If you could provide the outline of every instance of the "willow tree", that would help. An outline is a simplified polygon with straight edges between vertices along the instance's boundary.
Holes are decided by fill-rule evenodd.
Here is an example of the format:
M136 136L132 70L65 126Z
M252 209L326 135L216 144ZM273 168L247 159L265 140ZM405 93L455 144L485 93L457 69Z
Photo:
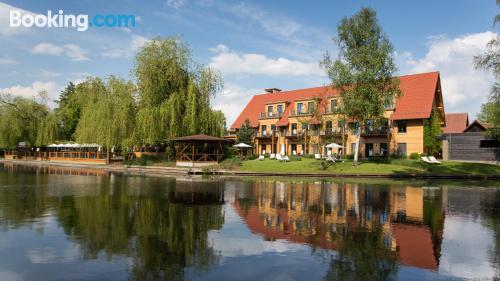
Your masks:
M54 134L50 139L37 140L38 137L43 136L39 131L46 128L39 125L48 122L47 117L50 111L46 103L45 99L38 100L39 96L44 96L45 94L41 92L38 97L28 98L19 97L8 94L0 94L0 147L8 147L13 148L20 142L25 142L29 145L44 144L53 140Z
M84 143L98 143L110 148L114 146L130 146L132 141L131 136L134 129L136 108L134 98L136 87L132 82L128 82L113 76L103 81L99 78L90 78L76 87L76 94L87 97L87 101L82 107L80 119L77 126L75 134L77 142Z
M385 101L393 100L400 95L399 82L394 76L397 70L393 57L393 47L377 22L376 13L373 9L363 8L350 18L343 18L337 28L338 36L335 40L339 48L338 58L333 61L327 52L321 64L325 67L330 78L333 86L339 90L342 101L342 110L348 119L355 124L356 140L354 160L354 164L358 164L358 155L361 130L368 120L376 121L383 118Z
M485 52L474 57L474 61L476 68L492 71L495 78L495 81L491 88L491 90L486 102L482 105L480 113L478 115L478 119L490 125L488 132L489 136L500 140L500 36L496 35L487 45L487 49ZM500 20L500 15L495 16L495 26ZM500 1L496 0L497 5L500 5Z
M198 65L192 60L190 51L186 44L177 38L156 38L149 41L136 56L133 72L136 76L139 93L139 99L135 135L137 142L143 144L150 144L169 139L173 137L190 134L200 133L221 135L225 120L221 121L220 114L211 109L211 101L222 85L222 81L219 74L212 69Z

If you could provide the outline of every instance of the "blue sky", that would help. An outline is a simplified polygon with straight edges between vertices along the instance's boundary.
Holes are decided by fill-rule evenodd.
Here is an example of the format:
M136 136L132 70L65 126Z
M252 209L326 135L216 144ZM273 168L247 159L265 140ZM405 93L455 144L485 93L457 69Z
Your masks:
M494 0L462 1L316 1L312 4L305 1L260 1L174 0L150 1L125 0L119 1L41 1L0 1L0 91L30 97L44 88L54 100L61 89L70 81L80 81L87 75L105 76L114 74L130 79L134 53L149 39L158 36L179 36L190 45L195 59L220 70L224 77L225 87L217 96L213 106L224 110L230 124L252 95L261 93L263 88L274 87L289 89L319 86L329 82L317 64L326 50L336 54L336 47L331 40L340 19L351 15L365 5L377 10L379 22L393 43L400 74L424 72L437 70L441 73L446 112L468 111L473 117L487 96L493 78L486 72L474 70L471 57L485 49L485 44L497 33L491 22L498 11ZM57 11L61 9L67 14L132 14L137 16L137 26L132 28L92 28L85 32L60 28L9 28L9 11L13 9L21 9L26 12L46 14L48 10Z

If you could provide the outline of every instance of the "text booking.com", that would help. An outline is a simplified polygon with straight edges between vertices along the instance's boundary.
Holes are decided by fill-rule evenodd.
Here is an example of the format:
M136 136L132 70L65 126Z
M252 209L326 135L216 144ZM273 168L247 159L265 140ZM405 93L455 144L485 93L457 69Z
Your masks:
M16 10L10 10L10 27L34 27L32 26L43 28L74 28L79 31L87 31L91 27L135 27L136 22L136 18L134 15L100 14L90 17L85 14L73 15L75 14L64 14L64 10L59 10L56 14L49 10L46 15L42 14L29 14Z

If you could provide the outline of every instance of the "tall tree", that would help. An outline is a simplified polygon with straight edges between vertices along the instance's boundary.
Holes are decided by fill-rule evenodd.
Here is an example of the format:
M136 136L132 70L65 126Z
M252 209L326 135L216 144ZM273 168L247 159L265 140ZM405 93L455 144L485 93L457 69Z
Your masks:
M240 143L251 144L255 130L252 126L250 120L246 119L239 129L236 134L237 138L237 141Z
M491 88L491 92L486 103L482 104L481 111L478 115L478 119L490 125L488 132L491 137L500 139L500 38L498 35L487 44L487 50L482 54L475 56L474 60L476 68L481 69L489 70L493 72L496 81ZM500 19L500 15L495 16L495 26ZM500 5L500 1L496 0L497 5Z
M201 133L216 135L222 135L224 123L224 118L220 118L220 113L214 112L211 108L211 101L222 85L222 80L219 74L212 69L198 65L192 60L189 48L178 38L155 38L148 43L137 55L135 59L134 73L138 82L139 94L139 105L137 117L136 138L139 144L150 144L162 141L173 137L190 134Z
M83 105L80 119L75 134L77 142L86 143L98 143L110 148L114 146L128 146L132 144L131 136L134 129L136 108L135 106L134 95L136 88L132 82L128 82L116 77L112 76L104 81L98 78L89 78L84 82L78 85L76 89L79 95L88 95L88 101Z
M85 99L77 95L76 87L71 81L61 93L58 101L56 101L58 106L56 109L57 118L59 119L61 136L61 140L74 140L74 134L76 130L80 117L81 110Z
M52 136L49 140L48 137L39 131L46 128L39 125L47 122L47 117L50 111L46 103L46 93L40 92L37 97L29 98L18 97L7 94L0 94L0 147L6 147L13 148L20 142L25 142L29 145L43 144L47 142L53 141ZM43 139L36 139L43 136Z
M424 143L425 151L430 155L436 155L440 151L441 147L442 141L437 138L442 134L441 121L437 109L434 109L431 114L431 118L425 121L424 122Z
M358 155L361 130L367 120L378 120L383 118L385 101L395 98L400 95L399 82L394 76L397 70L392 54L393 48L388 38L383 32L376 19L376 12L370 8L363 8L350 18L343 18L337 28L338 34L336 39L339 49L338 59L333 60L327 52L321 64L325 67L334 87L340 91L342 109L349 121L355 123L356 140L354 160L354 164L358 164Z

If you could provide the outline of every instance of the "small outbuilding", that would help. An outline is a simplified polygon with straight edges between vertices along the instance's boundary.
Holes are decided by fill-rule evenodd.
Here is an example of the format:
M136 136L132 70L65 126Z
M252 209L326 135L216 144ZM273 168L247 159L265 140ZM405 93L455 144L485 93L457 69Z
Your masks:
M202 134L180 137L173 139L175 150L176 164L177 166L192 167L199 167L213 165L218 163L223 159L224 153L224 146L227 141L226 139Z

